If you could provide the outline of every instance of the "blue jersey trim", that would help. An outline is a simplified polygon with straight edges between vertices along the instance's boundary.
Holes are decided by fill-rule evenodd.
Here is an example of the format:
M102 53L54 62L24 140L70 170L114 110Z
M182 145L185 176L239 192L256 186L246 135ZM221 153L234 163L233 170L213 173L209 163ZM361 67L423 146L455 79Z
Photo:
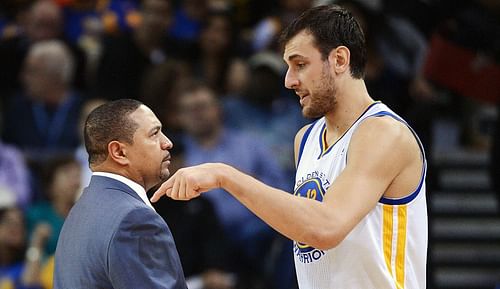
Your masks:
M301 143L299 149L299 153L297 163L297 168L298 166L299 165L304 148L309 135L317 121L316 121L311 124L310 125L307 129L302 138Z
M400 205L407 204L414 200L418 195L420 191L424 181L426 173L426 163L425 160L423 165L422 172L422 176L418 186L416 190L409 195L405 197L396 199L382 197L379 201L381 203L389 205Z
M389 116L405 124L410 130L416 139L423 157L423 164L420 182L415 191L405 197L394 199L382 197L378 202L389 205L401 205L406 204L410 202L416 198L420 191L424 182L426 174L427 166L426 158L424 149L422 144L415 131L410 127L406 121L394 114L390 112L386 111L381 111L370 116L376 117Z

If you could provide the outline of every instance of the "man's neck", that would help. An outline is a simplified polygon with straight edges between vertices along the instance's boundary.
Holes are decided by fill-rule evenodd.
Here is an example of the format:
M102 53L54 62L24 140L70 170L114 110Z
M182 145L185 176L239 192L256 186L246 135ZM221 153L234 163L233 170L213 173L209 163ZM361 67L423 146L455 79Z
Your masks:
M56 107L63 103L66 99L67 99L68 95L66 88L60 87L55 87L49 91L48 90L43 98L46 105L50 107Z
M130 180L138 184L144 188L145 190L149 189L144 182L143 178L139 176L130 170L125 166L116 165L112 163L110 164L107 160L99 165L95 166L91 166L91 169L93 173L98 172L115 174Z
M327 143L329 145L337 141L354 123L361 115L374 101L369 95L363 80L349 80L348 82L339 85L337 92L337 102L334 109L325 115L327 134Z

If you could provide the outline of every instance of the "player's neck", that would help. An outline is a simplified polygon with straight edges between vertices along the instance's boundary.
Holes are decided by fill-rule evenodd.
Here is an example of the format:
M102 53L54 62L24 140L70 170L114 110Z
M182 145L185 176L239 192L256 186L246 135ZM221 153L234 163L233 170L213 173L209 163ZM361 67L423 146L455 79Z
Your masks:
M364 81L352 79L352 80L345 83L340 83L338 87L336 100L337 100L335 108L325 116L327 133L327 140L328 144L333 143L341 137L374 101L368 94Z

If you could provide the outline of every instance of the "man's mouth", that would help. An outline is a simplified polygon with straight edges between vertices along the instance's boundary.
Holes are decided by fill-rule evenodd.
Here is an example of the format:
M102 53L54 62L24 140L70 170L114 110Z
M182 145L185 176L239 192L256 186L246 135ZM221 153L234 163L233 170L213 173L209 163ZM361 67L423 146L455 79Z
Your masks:
M308 92L299 90L295 90L295 94L300 98L298 99L302 99L308 96L309 94Z
M306 93L307 94L298 95L300 99L300 104L303 105L304 105L304 103L305 99L310 95Z

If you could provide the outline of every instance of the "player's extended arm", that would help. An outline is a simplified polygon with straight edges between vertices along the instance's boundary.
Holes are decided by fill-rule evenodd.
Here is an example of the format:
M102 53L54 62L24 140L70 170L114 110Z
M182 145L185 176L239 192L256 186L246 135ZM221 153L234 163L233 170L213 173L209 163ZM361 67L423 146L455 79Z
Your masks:
M367 119L359 128L350 143L347 167L329 188L323 202L299 197L271 187L225 164L205 164L180 170L161 186L152 198L153 202L165 194L172 198L185 200L195 197L204 192L216 188L224 188L273 228L289 238L319 249L328 249L337 246L353 228L376 204L389 185L408 161L402 152L407 149L401 137L403 128L394 125L394 121L386 118ZM301 130L296 139L296 150L303 131Z

